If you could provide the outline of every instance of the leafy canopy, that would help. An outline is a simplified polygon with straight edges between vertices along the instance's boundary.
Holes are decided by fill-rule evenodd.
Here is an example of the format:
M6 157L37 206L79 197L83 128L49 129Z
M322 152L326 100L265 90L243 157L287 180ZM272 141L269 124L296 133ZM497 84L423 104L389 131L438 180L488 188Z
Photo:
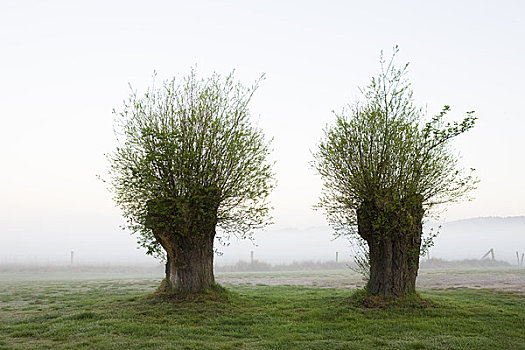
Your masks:
M468 112L465 118L458 122L445 122L445 116L450 110L450 106L444 106L441 112L428 119L422 109L415 106L411 86L406 77L408 64L397 69L393 62L398 50L397 46L390 61L386 62L382 53L380 58L381 70L361 92L363 99L335 114L335 125L326 129L325 134L314 157L314 166L322 178L324 186L319 206L325 210L330 223L339 234L354 233L357 223L356 212L364 202L388 201L395 203L405 203L414 199L421 201L426 212L435 205L459 200L473 188L477 182L471 172L467 173L458 167L458 157L451 152L450 140L474 127L475 119L474 112Z
M242 238L249 237L252 230L266 225L269 209L267 198L274 185L271 165L268 161L269 145L260 129L251 124L248 105L262 78L249 88L235 81L233 72L225 77L215 73L209 78L198 78L193 68L190 73L181 80L175 78L165 81L159 89L154 85L141 97L133 90L120 112L113 112L116 116L115 131L119 144L115 151L109 155L111 183L115 201L123 211L132 232L138 234L140 244L148 250L148 254L161 255L160 246L147 226L148 203L174 202L192 200L203 195L218 205L217 216L217 225L220 231L219 239L228 239L232 233Z

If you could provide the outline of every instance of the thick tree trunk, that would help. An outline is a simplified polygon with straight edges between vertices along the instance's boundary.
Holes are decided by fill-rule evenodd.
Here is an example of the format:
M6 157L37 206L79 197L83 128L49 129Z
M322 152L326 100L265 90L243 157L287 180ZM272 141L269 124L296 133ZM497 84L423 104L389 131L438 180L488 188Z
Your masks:
M187 197L164 199L148 202L148 214L146 225L152 232L155 238L165 250L167 255L166 268L166 292L184 292L195 293L203 291L215 283L213 269L214 250L213 245L216 231L218 203L213 191L203 191Z
M367 290L369 294L396 297L401 297L415 292L415 286L419 265L419 257L421 245L423 211L421 201L416 200L396 205L366 202L358 211L358 232L367 241L369 248L370 275L367 285Z
M166 280L168 291L187 292L194 293L202 291L210 287L215 283L213 269L213 260L214 256L213 243L214 235L206 235L203 237L183 237L179 239L167 241L163 245L168 254L169 262L169 267Z
M171 270L170 261L170 257L166 254L165 272L165 279L166 283L170 280Z

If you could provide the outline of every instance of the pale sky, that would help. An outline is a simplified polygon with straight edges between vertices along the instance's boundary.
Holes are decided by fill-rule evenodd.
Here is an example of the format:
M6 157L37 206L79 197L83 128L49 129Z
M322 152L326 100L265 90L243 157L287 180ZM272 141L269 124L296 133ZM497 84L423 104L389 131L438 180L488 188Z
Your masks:
M309 165L311 156L326 124L334 121L331 110L339 110L358 96L358 86L365 86L377 70L380 49L388 55L397 43L401 50L397 63L411 63L409 77L413 84L416 100L432 114L438 112L445 103L452 106L452 117L461 118L464 111L475 110L479 120L473 130L457 139L454 145L461 154L463 166L476 168L481 181L472 201L450 206L441 219L450 220L482 216L506 216L525 215L524 157L525 143L525 113L523 107L525 72L525 1L141 1L4 1L0 3L0 158L0 239L20 240L27 231L40 228L54 237L89 235L130 243L130 238L118 229L121 217L104 185L95 175L105 175L107 164L103 155L114 148L112 108L118 109L129 93L128 83L143 92L149 84L154 70L160 79L186 74L195 64L202 75L215 71L226 74L235 68L239 79L248 84L266 72L266 77L255 97L251 110L254 118L269 137L273 137L275 168L278 186L271 198L274 208L274 228L322 226L327 224L321 213L311 210L321 192L321 182Z

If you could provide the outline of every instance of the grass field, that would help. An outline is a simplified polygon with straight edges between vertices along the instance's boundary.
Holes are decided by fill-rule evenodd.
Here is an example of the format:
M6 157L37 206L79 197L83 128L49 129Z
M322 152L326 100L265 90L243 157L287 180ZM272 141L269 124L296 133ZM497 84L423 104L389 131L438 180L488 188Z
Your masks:
M228 285L229 294L197 299L192 303L180 300L166 300L150 297L159 283L157 278L138 277L133 279L47 280L0 280L0 349L71 349L84 348L107 349L403 349L525 349L525 295L500 291L465 289L430 290L420 293L433 302L433 307L413 308L409 305L393 306L382 309L365 309L357 306L355 290L297 286Z

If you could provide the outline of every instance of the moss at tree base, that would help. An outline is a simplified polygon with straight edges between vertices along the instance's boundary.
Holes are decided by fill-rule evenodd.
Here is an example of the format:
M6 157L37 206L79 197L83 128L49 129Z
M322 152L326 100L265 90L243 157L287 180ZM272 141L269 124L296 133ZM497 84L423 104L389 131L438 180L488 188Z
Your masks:
M161 301L174 302L196 302L215 301L226 302L231 300L232 292L220 285L216 283L202 291L193 293L168 290L168 284L164 278L155 292L150 296Z

